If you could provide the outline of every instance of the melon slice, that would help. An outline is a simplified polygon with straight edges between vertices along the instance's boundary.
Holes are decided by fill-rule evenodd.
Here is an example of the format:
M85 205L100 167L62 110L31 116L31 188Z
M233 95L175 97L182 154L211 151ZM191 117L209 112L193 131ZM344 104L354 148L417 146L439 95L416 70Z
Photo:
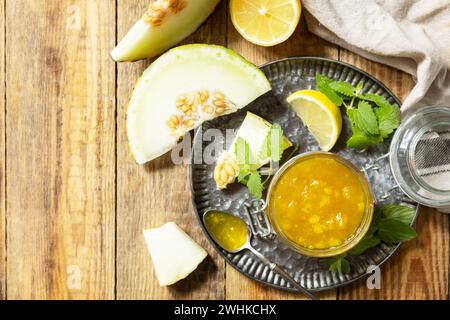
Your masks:
M158 281L161 286L169 286L185 278L195 270L198 266L207 256L207 252L193 240L181 229L175 223L171 222L164 225L160 228L145 230L144 235L153 263Z
M158 0L151 3L148 10L140 20L135 24L112 52L111 55L115 61L134 61L153 57L159 54L180 42L196 30L208 17L214 10L220 0Z
M261 150L268 134L272 124L260 117L250 112L248 112L236 135L236 136L229 149L220 156L217 162L214 172L214 177L216 184L220 189L224 189L231 183L235 182L239 172L239 166L235 154L235 147L237 139L241 138L247 142L251 153L250 158L256 160L255 168L260 168L268 163L271 160L260 158ZM285 150L292 146L292 143L284 136L284 141L283 150Z
M143 164L170 151L187 132L197 127L205 121L234 112L248 104L271 89L271 85L262 71L231 50L219 46L199 44L178 47L169 51L154 62L144 73L138 82L133 92L127 113L127 131L131 150L138 164Z

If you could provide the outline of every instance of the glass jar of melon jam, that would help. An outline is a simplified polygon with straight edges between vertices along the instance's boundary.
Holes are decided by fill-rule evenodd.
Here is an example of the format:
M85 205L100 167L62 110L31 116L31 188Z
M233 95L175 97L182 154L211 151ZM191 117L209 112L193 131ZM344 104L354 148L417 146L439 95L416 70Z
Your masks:
M301 254L313 257L329 257L339 255L353 248L366 234L370 226L373 216L375 199L366 175L349 161L339 155L325 152L312 152L300 155L292 159L282 166L273 179L269 188L266 211L274 231L282 241Z

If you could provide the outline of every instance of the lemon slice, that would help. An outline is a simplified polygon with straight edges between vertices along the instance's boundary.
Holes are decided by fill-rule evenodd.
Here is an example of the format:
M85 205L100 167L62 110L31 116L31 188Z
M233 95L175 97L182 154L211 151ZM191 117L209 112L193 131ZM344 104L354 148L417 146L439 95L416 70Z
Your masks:
M230 0L230 7L232 23L240 34L247 40L255 44L263 46L273 46L281 43L287 40L294 32L300 20L301 12L301 4L299 0Z
M287 98L287 102L291 105L294 110L316 139L320 147L324 151L328 151L332 149L336 143L342 130L342 117L339 109L329 98L319 91L311 90L304 90L300 91L297 91Z

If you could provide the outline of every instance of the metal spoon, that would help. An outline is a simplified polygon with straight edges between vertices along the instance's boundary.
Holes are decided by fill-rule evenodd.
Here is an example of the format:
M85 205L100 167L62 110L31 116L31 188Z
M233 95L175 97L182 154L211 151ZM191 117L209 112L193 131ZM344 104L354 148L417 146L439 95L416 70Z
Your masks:
M319 298L310 292L305 288L299 284L282 268L276 264L271 261L258 251L251 245L251 240L252 234L249 229L247 225L244 220L229 213L215 210L213 211L207 211L203 216L203 221L206 228L208 229L208 225L206 222L206 217L211 214L215 212L219 212L223 214L229 215L239 219L243 221L247 226L247 239L245 243L239 248L233 251L227 249L215 238L213 233L209 230L207 230L216 243L229 253L236 253L240 252L244 250L248 250L251 252L264 263L268 265L273 272L277 273L292 285L295 289L299 291L312 300L319 300Z

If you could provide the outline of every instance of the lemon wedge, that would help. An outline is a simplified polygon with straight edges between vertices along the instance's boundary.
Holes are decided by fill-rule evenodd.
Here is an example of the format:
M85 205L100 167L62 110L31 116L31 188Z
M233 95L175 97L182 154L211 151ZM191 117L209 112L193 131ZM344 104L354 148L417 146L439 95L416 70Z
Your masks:
M291 105L294 110L308 128L317 141L320 147L324 151L328 151L332 149L336 143L342 130L342 117L339 109L329 98L319 91L313 90L302 90L294 93L287 98L287 102Z
M247 40L257 45L266 46L273 46L281 43L287 40L294 32L299 23L301 15L301 4L299 0L231 0L230 5L231 19L233 24L239 33Z

